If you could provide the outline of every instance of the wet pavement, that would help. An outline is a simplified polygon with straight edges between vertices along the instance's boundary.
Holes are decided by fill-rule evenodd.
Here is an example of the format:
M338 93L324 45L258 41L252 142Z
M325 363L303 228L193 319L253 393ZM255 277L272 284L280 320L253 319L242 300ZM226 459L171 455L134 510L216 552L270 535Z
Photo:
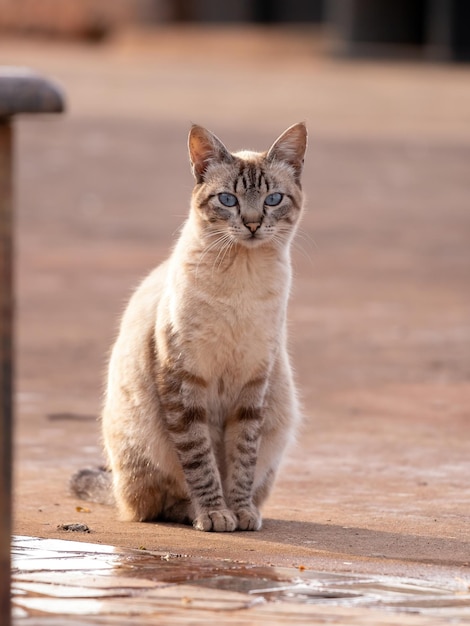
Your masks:
M227 559L209 559L165 552L123 549L110 546L73 541L17 536L13 542L13 614L16 625L35 626L84 624L122 623L138 616L139 624L156 623L155 618L170 620L172 624L199 624L211 618L226 624L375 624L430 624L457 624L470 623L470 581L456 577L429 582L405 577L328 573L299 568L281 568L252 565Z

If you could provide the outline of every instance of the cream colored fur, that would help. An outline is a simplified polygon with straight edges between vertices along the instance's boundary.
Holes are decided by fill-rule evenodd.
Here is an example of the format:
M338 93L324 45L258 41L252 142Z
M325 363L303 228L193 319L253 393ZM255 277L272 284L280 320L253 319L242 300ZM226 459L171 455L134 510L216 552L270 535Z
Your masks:
M102 423L105 446L113 479L114 493L122 518L131 520L162 519L193 522L199 530L255 530L262 526L258 508L270 492L283 452L293 435L300 415L286 344L286 313L291 281L290 247L302 210L300 176L306 144L305 126L299 123L286 131L266 154L244 151L231 155L214 135L195 125L189 139L190 156L196 180L189 216L171 256L145 279L133 296L122 319L119 335L112 351ZM219 481L223 494L212 509L194 495L203 478L182 468L191 462L191 441L200 441L200 451L209 440L215 464L201 465L201 473L213 472L215 489ZM247 452L242 469L237 464L237 450L256 450L254 470L249 469L253 452ZM220 204L222 191L237 197L236 208ZM264 203L278 199L272 193L283 194L280 204L271 208ZM246 503L236 483L248 483ZM182 372L181 377L167 383L173 372ZM204 416L188 421L188 415Z

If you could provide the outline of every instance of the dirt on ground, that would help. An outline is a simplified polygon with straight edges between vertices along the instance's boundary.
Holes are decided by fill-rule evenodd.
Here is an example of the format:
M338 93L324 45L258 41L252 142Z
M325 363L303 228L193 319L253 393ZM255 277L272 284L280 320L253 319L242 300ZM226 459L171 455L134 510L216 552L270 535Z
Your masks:
M59 80L66 92L69 106L66 116L17 119L16 179L17 211L17 406L15 440L15 534L55 537L213 557L343 571L411 572L422 578L438 575L470 576L470 209L470 68L409 63L350 62L330 58L313 33L215 29L130 33L100 46L9 40L0 41L1 63L30 66ZM295 279L289 312L291 351L305 416L296 446L290 450L274 492L264 509L264 527L259 533L204 534L187 527L120 522L112 508L77 501L68 491L68 476L78 468L102 461L98 418L107 357L124 305L137 282L168 254L186 214L192 185L185 138L191 121L207 125L232 148L266 149L287 125L306 119L311 137L303 182L309 202L293 252ZM91 534L67 533L57 525L87 523Z

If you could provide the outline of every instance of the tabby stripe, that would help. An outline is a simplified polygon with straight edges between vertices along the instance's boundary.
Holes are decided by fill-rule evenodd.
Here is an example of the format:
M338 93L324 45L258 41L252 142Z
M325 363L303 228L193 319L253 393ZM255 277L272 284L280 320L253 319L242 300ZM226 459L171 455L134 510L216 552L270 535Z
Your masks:
M181 400L174 398L164 398L164 407L167 413L175 413L180 414L184 413L185 408Z
M264 182L266 186L266 193L269 193L271 189L271 186L268 179L264 176L263 175Z
M234 193L237 193L238 189L238 184L240 180L240 177L242 173L244 167L243 162L239 162L238 167L238 171L235 178L234 183Z
M218 489L217 477L212 467L208 467L206 471L197 475L193 475L188 477L193 489L202 491L204 490L209 491L214 488Z
M204 492L197 493L193 491L193 498L195 498L198 504L207 507L207 503L210 502L221 504L223 501L223 497L221 491L218 489L211 489L211 490Z
M181 453L188 452L203 445L207 440L204 438L188 441L175 442L175 446Z
M259 408L251 407L240 407L237 411L236 415L236 419L240 421L257 421L261 419L261 413Z
M244 495L246 496L239 495L241 496L237 496L230 499L230 503L232 506L237 505L239 505L235 507L239 509L240 505L241 505L249 503L250 499L250 496Z
M210 453L210 448L206 448L197 454L186 460L182 461L182 465L184 470L193 471L200 468L203 465L208 465L208 456Z
M202 502L206 508L217 508L221 507L223 501L221 495L202 499Z
M251 496L251 485L247 487L249 488L242 488L244 489L233 487L230 491L230 493L228 498L231 503L235 501L236 500L245 500L250 498Z
M189 460L185 462L182 462L182 466L185 472L192 472L200 469L202 465L206 464L206 463L205 459L199 459Z
M223 495L219 489L210 489L212 490L199 494L196 496L198 504L201 508L220 507L223 502Z
M250 479L241 477L237 477L234 483L234 487L231 491L239 491L245 493L249 491L251 491L251 483ZM237 488L239 489L235 489L235 487Z
M163 392L169 394L178 394L181 389L182 382L186 382L195 386L198 387L206 388L208 384L205 379L190 372L190 371L183 369L175 369L166 369L160 372L157 378L157 380Z
M251 455L253 456L238 459L238 463L236 465L237 468L241 468L246 470L256 465L256 455Z
M236 468L239 470L248 470L254 466L256 465L256 457L254 454L253 456L242 458L239 459L237 465L236 463Z
M245 469L248 469L254 465L256 465L256 453L248 455L242 456L238 458L237 467Z
M206 423L207 419L206 410L202 407L189 407L184 409L179 419L173 423L166 420L166 425L169 431L175 433L181 433L189 430L191 426L203 423Z
M191 487L191 492L194 499L199 502L209 499L221 498L222 497L219 489L214 488L210 489L202 490L197 490Z
M259 387L263 387L266 382L266 376L259 376L257 377L252 379L245 383L244 388Z
M187 480L193 490L197 491L205 489L210 492L214 491L218 491L218 483L216 474L213 470L212 464L210 461L210 450L206 454L205 463L203 462L204 467L202 473L186 475ZM189 459L187 463L191 463Z
M157 384L163 395L178 394L181 387L181 381L179 377L176 377L172 374L170 377L168 374L160 373L157 377Z
M248 168L248 176L250 180L250 188L256 188L256 182L257 170L256 166L253 166Z
M255 455L257 450L256 446L251 445L251 446L243 442L239 442L236 447L238 451L241 455Z
M189 383L195 386L195 387L199 387L206 388L208 385L207 381L203 378L183 369L177 370L176 374L180 377L182 381Z

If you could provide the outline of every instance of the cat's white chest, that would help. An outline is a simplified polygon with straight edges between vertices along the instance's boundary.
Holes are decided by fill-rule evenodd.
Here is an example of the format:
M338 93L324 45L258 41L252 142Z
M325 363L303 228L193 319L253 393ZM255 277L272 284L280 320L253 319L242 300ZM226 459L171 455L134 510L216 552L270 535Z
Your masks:
M205 306L201 305L200 311L195 313L195 322L200 330L198 337L194 332L193 341L198 350L193 354L198 361L198 368L212 378L216 375L225 373L231 376L237 376L242 379L250 376L268 361L277 343L280 330L281 314L279 303L275 300L260 301L256 296L246 292L230 301L219 300ZM211 320L207 324L209 315Z
M222 381L219 385L230 386L238 382L242 385L253 377L259 376L262 370L268 369L282 339L289 282L289 272L266 273L256 272L243 266L220 280L209 282L199 287L189 284L185 285L185 296L179 299L180 306L173 307L173 327L185 340L185 353L188 368L209 381ZM181 308L181 302L185 302L185 306Z

